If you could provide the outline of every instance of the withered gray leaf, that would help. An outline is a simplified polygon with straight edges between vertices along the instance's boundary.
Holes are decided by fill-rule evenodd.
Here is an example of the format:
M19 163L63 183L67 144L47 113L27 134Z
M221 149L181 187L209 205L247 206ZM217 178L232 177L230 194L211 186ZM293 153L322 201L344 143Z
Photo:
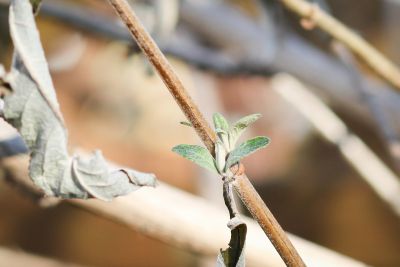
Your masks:
M48 196L59 196L65 198L83 198L94 197L105 200L110 200L114 197L127 194L135 190L140 186L144 185L155 186L155 175L123 169L112 169L106 163L100 152L96 152L90 158L70 157L67 150L67 133L63 126L56 95L42 47L29 0L12 0L10 7L9 19L11 36L15 47L13 62L11 72L5 76L6 82L9 83L13 92L4 98L4 116L6 120L18 129L27 146L31 152L31 160L29 170L31 178Z
M241 220L236 217L234 217L229 223L228 225L231 230L231 238L229 243L229 247L225 250L221 250L217 258L217 267L245 267L245 260L244 249L247 231L247 226Z

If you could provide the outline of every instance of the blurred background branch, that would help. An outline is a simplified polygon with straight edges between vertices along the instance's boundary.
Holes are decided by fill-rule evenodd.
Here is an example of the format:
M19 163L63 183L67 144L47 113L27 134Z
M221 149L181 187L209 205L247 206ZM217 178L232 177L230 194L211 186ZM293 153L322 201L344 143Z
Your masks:
M322 29L347 46L356 54L362 58L369 66L399 90L400 90L400 71L396 65L394 64L365 40L361 36L357 35L342 23L320 9L316 4L312 4L304 0L281 0L280 2L284 4L287 8L296 13L308 21L313 25Z
M125 197L120 197L111 202L107 202L95 200L64 200L72 205L125 225L133 229L138 230L152 237L182 249L209 256L216 256L220 248L225 246L229 237L225 228L227 211L209 204L204 199L192 195L161 182L156 189L146 189L138 191ZM259 227L257 223L249 218L245 219L248 229L248 234L246 258L249 266L285 266L272 245ZM291 239L299 250L308 266L326 266L361 267L366 265L314 244L297 237L290 235ZM28 175L28 168L29 158L26 154L2 159L0 163L1 168L6 171L7 180L22 187L22 193L30 195L34 194L39 198L43 196L32 183Z
M346 125L320 100L308 90L297 80L290 76L281 74L271 79L272 88L278 92L283 98L297 108L302 115L306 117L319 133L328 141L336 145L344 157L355 169L360 175L385 202L400 216L400 178L388 168L360 138L350 132Z
M360 71L350 51L339 42L333 42L332 47L333 51L337 54L338 58L343 61L343 63L347 65L349 72L353 74L354 80L354 89L358 90L361 98L368 106L371 114L376 124L377 128L380 132L382 138L386 145L388 150L391 155L397 173L400 173L400 143L399 136L391 122L388 118L385 108L381 102L376 101L371 89L366 86L364 76Z
M231 6L208 1L200 4L195 1L183 1L180 7L180 20L176 31L160 44L161 50L167 54L181 59L201 68L225 75L248 74L270 75L271 73L283 71L289 73L315 88L321 93L328 96L335 105L356 116L370 122L368 108L354 89L354 73L349 73L347 67L343 63L312 45L292 31L277 32L277 26L272 14L266 11L266 21L261 25ZM86 8L62 1L44 2L40 15L55 18L87 32L113 39L122 40L134 47L128 31L110 17L96 13ZM400 125L400 97L389 87L378 81L365 77L365 86L369 88L377 102L383 106L393 125ZM0 3L6 4L7 0L1 0Z

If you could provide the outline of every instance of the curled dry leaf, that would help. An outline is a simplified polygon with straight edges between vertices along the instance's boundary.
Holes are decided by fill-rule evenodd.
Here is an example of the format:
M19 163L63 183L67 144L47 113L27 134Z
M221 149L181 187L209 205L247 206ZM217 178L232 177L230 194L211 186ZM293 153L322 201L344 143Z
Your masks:
M32 7L29 0L12 0L9 15L10 30L15 49L11 72L6 75L6 82L10 85L13 92L4 98L4 116L6 120L18 129L27 146L31 152L30 175L34 182L49 196L57 196L65 198L83 198L94 197L104 200L110 200L114 197L127 194L144 185L154 186L156 181L154 175L123 169L110 169L100 152L96 152L89 158L69 157L67 147L67 133L62 123L62 119L55 92L34 19Z
M231 230L231 238L229 243L229 247L225 250L221 250L217 258L217 267L245 267L245 256L244 249L247 230L247 226L237 217L233 217L228 224L228 226Z

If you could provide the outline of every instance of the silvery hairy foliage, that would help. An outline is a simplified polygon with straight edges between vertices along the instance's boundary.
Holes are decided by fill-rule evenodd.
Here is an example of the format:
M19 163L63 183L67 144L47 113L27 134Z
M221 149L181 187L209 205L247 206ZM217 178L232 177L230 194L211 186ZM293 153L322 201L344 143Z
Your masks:
M43 190L46 195L67 198L86 198L93 197L104 200L110 200L117 196L125 195L143 186L155 186L156 180L153 174L142 173L134 170L114 168L107 164L100 151L96 151L88 157L74 156L69 156L67 146L67 134L57 100L56 95L36 26L33 11L38 8L40 1L34 0L12 0L10 6L9 21L10 31L14 47L13 61L10 72L3 75L3 82L8 84L12 91L4 99L4 106L3 115L7 122L17 128L31 153L31 159L29 169L29 173L35 184Z
M245 224L240 218L235 205L234 200L231 182L235 179L234 174L229 170L233 165L237 164L240 160L262 148L266 147L269 143L269 139L263 136L255 137L237 145L238 140L248 126L260 118L261 114L253 114L242 118L231 126L221 114L217 113L213 117L214 127L218 137L215 143L215 157L205 148L200 146L183 144L174 147L172 150L176 153L206 169L222 177L224 184L223 194L225 203L228 208L231 218L228 225L231 231L231 238L229 243L229 247L225 250L221 250L217 258L217 267L245 267L244 250L247 228ZM192 126L189 122L182 122L183 125Z

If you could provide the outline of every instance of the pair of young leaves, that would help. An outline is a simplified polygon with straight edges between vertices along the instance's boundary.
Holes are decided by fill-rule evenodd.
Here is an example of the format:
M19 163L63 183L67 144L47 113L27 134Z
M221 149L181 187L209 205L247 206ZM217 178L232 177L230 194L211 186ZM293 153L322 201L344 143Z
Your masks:
M260 118L261 114L253 114L245 117L236 122L231 128L225 119L221 114L217 113L213 117L214 126L218 137L215 146L215 158L213 158L209 151L205 148L200 146L182 144L173 148L173 151L199 165L202 167L222 176L230 176L229 168L238 162L243 158L260 149L265 147L269 142L269 138L261 136L250 139L244 142L237 147L236 144L239 138L248 126ZM229 247L225 250L221 250L217 258L217 267L245 267L244 252L247 228L245 224L237 217L231 214L231 219L228 225L231 230L231 239L229 243ZM186 125L191 126L189 123L182 123Z
M236 147L236 144L239 138L248 126L260 118L261 114L254 114L244 117L236 122L231 128L225 118L220 113L215 113L213 119L215 130L218 136L215 147L215 158L213 158L209 151L203 147L195 145L182 144L174 147L172 150L176 153L210 171L217 174L224 175L227 170L242 159L258 150L267 146L269 142L268 138L263 136L259 136L248 140ZM183 124L191 126L188 122Z

